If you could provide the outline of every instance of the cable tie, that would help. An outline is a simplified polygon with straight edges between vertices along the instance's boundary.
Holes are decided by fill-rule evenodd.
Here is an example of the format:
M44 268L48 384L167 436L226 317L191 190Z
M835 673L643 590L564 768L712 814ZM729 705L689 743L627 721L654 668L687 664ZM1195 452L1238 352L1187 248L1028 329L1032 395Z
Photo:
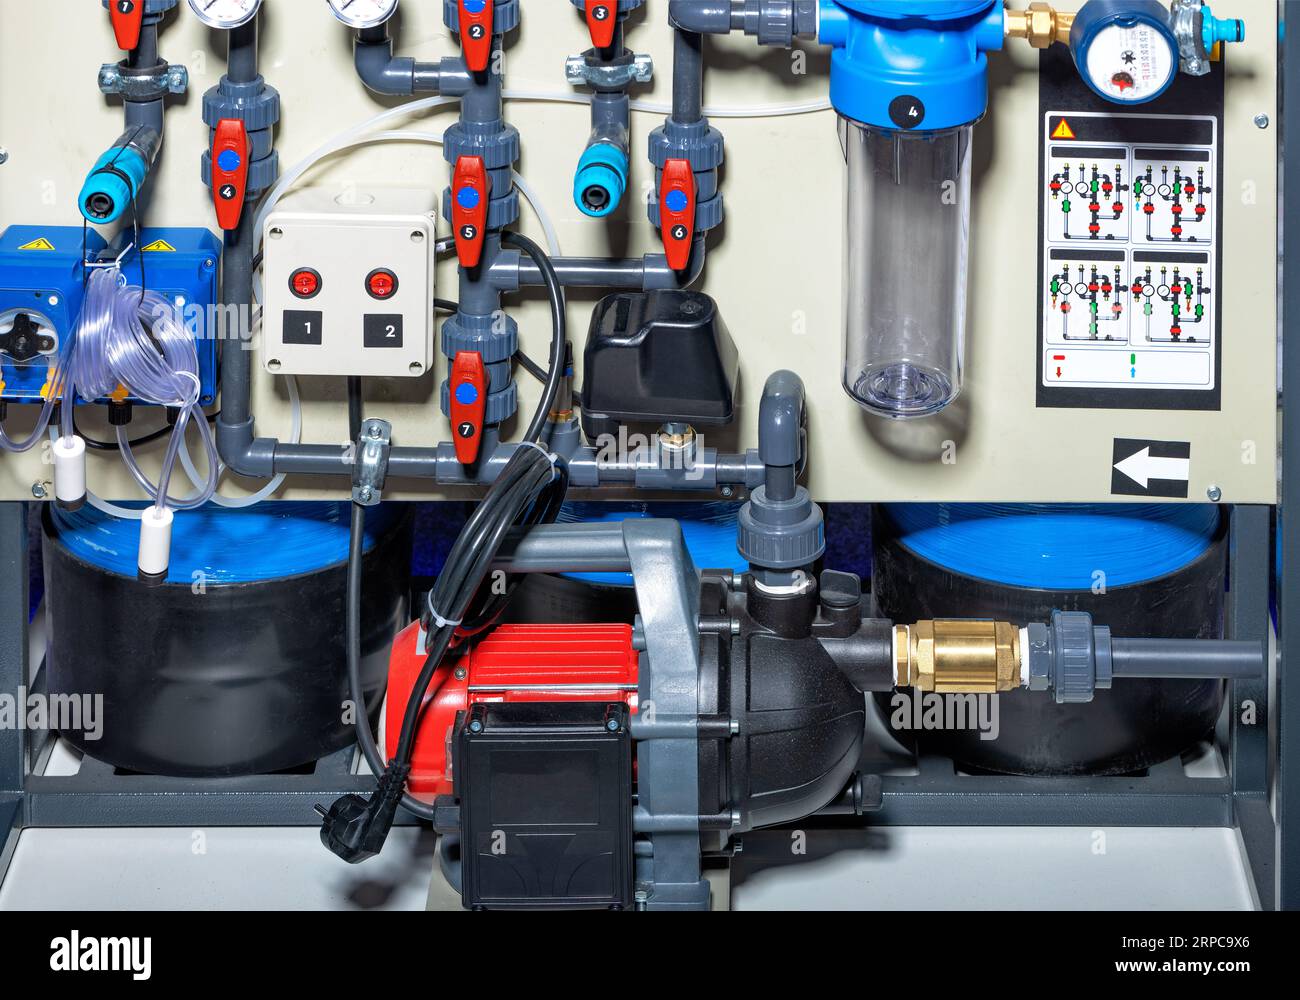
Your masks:
M462 624L462 620L450 620L443 617L432 604L432 591L426 603L434 624L440 629L446 627L458 627Z
M528 441L520 443L520 447L523 447L535 449L545 457L552 468L552 473L553 477L558 474L556 468L558 461L558 456L536 442Z

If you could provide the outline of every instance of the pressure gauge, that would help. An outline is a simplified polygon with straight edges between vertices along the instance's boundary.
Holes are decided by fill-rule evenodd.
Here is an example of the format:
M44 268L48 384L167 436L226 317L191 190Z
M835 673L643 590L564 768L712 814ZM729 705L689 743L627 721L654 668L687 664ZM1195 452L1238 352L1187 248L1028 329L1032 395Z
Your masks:
M375 27L384 23L392 17L398 6L398 0L328 0L328 4L335 17L350 27L359 29Z
M1089 87L1108 101L1121 104L1141 104L1155 99L1170 86L1179 68L1178 44L1169 22L1168 11L1152 0L1089 0L1072 25L1070 42L1076 65Z
M191 10L209 27L226 30L237 28L251 21L257 15L263 0L188 0Z

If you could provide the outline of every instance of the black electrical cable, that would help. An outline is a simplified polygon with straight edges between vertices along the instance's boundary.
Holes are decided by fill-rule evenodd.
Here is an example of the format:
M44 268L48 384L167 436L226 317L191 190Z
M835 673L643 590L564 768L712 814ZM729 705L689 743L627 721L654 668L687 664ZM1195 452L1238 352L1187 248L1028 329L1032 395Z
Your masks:
M522 351L517 351L514 356L515 361L521 365L532 376L544 384L547 382L548 372L534 361Z
M353 443L359 439L364 418L363 411L363 397L362 378L358 376L347 376L347 393L349 420L350 439Z
M74 412L73 423L74 432L83 439L88 449L103 452L120 452L120 445L115 441L110 442L92 439L79 429ZM173 428L169 425L136 439L129 440L128 444L132 449L142 447L167 437L172 433ZM215 422L220 417L220 411L206 417L209 423Z
M535 242L518 233L506 232L502 234L502 245L515 247L531 258L538 267L551 301L553 333L549 375L540 404L524 436L524 441L537 442L552 410L564 377L567 345L567 320L564 293L559 277L549 257Z
M429 653L408 699L394 757L386 766L371 733L360 681L360 582L364 540L364 509L354 506L349 549L346 609L347 653L350 692L358 711L358 735L362 751L378 778L376 791L367 800L353 794L336 801L327 813L323 808L322 843L345 860L356 863L380 851L400 803L418 817L433 819L433 808L405 793L418 727L430 696L447 677L438 674L448 650L457 642L493 624L508 599L483 586L506 535L513 527L553 522L567 493L568 477L564 463L537 446L566 372L566 324L563 291L550 260L534 242L516 234L506 233L502 242L518 247L537 262L551 299L553 324L552 361L543 395L524 438L460 533L428 599L426 611L422 618Z

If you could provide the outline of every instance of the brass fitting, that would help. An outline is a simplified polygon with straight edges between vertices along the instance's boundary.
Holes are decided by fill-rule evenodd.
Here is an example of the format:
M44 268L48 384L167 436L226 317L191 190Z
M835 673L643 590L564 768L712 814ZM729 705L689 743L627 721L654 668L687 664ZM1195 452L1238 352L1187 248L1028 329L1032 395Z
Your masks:
M896 686L913 687L924 692L949 693L993 693L1013 690L1021 687L1021 650L1019 629L1009 623L984 620L930 620L907 626L897 626L895 632L895 664Z
M1034 2L1024 11L1006 10L1005 15L1006 37L1026 38L1032 47L1039 49L1047 48L1054 42L1068 44L1071 27L1076 15L1072 13L1057 11L1045 2Z

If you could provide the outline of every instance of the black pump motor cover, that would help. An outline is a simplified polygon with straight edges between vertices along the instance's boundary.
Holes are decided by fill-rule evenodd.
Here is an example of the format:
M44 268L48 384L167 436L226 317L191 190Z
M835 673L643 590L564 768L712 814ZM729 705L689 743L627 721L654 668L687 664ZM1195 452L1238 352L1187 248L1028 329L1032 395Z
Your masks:
M620 424L680 422L698 426L719 426L732 422L739 371L738 352L713 298L687 289L614 294L602 300L595 310L585 350L581 425L589 441L616 432Z
M590 702L525 702L476 705L458 728L454 763L456 794L461 801L462 901L468 909L595 908L622 909L631 907L633 878L632 749L627 705Z

